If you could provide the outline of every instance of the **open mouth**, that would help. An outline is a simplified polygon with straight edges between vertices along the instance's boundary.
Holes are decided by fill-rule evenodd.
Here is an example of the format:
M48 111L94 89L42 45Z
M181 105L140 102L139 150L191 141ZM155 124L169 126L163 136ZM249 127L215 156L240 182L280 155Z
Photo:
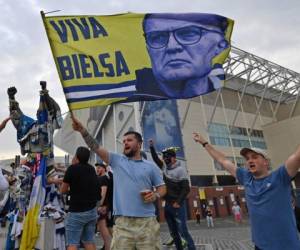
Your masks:
M255 168L255 164L249 164L249 168L251 169Z

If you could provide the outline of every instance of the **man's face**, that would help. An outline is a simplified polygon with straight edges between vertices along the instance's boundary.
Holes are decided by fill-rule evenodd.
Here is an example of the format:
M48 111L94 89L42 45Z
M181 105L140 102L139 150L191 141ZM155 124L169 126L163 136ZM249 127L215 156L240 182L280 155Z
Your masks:
M127 157L131 157L135 156L138 152L138 155L140 152L141 144L136 138L134 134L129 134L125 136L124 135L123 142L124 147L123 150L123 154L127 156Z
M101 176L104 172L105 174L105 169L103 167L97 166L96 171L97 175Z
M267 172L268 174L269 161L266 159L261 155L254 152L249 151L246 155L245 158L248 169L254 176L258 176L265 175Z
M213 57L220 53L220 49L218 49L218 44L222 41L224 41L222 34L201 29L203 27L199 24L186 21L154 18L153 19L149 18L146 22L145 27L146 38L149 32L162 31L170 31L168 41L164 47L160 48L151 48L147 42L147 47L152 63L152 69L157 80L161 82L168 82L185 80L204 77L211 69L211 61ZM152 38L159 42L158 40L166 40L167 34L163 37L150 32ZM186 41L194 41L194 43L187 45L180 44L180 37ZM201 38L197 41L196 37L199 37L199 33Z
M173 156L167 153L165 154L163 154L163 159L166 165L168 166L173 165L176 161L176 156Z

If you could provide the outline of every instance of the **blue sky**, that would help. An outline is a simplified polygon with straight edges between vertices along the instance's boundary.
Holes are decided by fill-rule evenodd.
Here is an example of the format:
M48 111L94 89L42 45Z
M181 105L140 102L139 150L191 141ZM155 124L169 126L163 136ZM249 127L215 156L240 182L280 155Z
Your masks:
M235 20L235 25L231 43L237 47L300 73L300 59L299 55L300 47L300 0L281 1L277 0L254 0L250 1L232 0L213 0L190 0L186 1L178 0L153 0L149 1L135 0L109 0L105 1L93 0L84 1L74 0L0 0L1 13L0 18L0 46L1 50L0 63L0 103L1 107L0 114L0 121L8 116L8 98L5 90L10 86L16 86L18 90L17 98L24 113L34 117L38 106L39 96L38 92L40 80L46 80L51 93L59 103L63 112L67 111L67 107L42 22L40 15L41 10L48 11L63 10L56 15L93 14L97 15L127 12L138 12L142 13L153 12L194 12L213 13L225 16ZM16 141L16 132L12 125L8 124L7 128L0 134L0 160L19 154L19 146ZM62 154L58 150L56 154Z

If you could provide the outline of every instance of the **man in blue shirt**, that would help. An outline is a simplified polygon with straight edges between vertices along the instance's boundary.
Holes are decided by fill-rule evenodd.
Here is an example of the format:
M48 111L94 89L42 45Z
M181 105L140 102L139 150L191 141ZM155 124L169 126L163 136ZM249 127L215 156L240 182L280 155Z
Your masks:
M123 141L124 148L122 154L113 153L108 151L97 143L77 119L73 117L73 129L80 132L87 145L104 161L112 167L114 173L113 202L113 208L116 218L111 246L112 250L134 249L149 250L160 249L160 238L159 225L156 219L154 203L156 199L165 195L166 189L160 171L153 163L142 158L141 153L142 138L140 134L134 131L130 131L124 134Z
M270 162L266 154L263 150L255 148L244 148L239 152L245 159L247 168L238 168L221 152L217 150L211 145L198 133L194 133L194 141L200 143L205 148L212 158L218 162L245 187L245 194L250 217L252 236L256 250L293 250L300 249L300 243L297 231L295 218L292 207L291 187L290 183L292 178L296 175L300 166L300 147L286 160L285 164L281 166L273 172L269 171Z

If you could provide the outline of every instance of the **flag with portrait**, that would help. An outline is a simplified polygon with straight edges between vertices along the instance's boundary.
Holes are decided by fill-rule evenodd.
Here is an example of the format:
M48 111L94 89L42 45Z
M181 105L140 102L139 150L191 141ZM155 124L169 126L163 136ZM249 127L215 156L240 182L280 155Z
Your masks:
M70 109L72 110L120 102L128 102L150 100L175 99L184 99L206 94L222 87L226 78L222 66L230 51L230 42L234 21L221 15L196 13L160 13L138 14L131 13L105 16L47 16L42 13L44 24L65 96Z

